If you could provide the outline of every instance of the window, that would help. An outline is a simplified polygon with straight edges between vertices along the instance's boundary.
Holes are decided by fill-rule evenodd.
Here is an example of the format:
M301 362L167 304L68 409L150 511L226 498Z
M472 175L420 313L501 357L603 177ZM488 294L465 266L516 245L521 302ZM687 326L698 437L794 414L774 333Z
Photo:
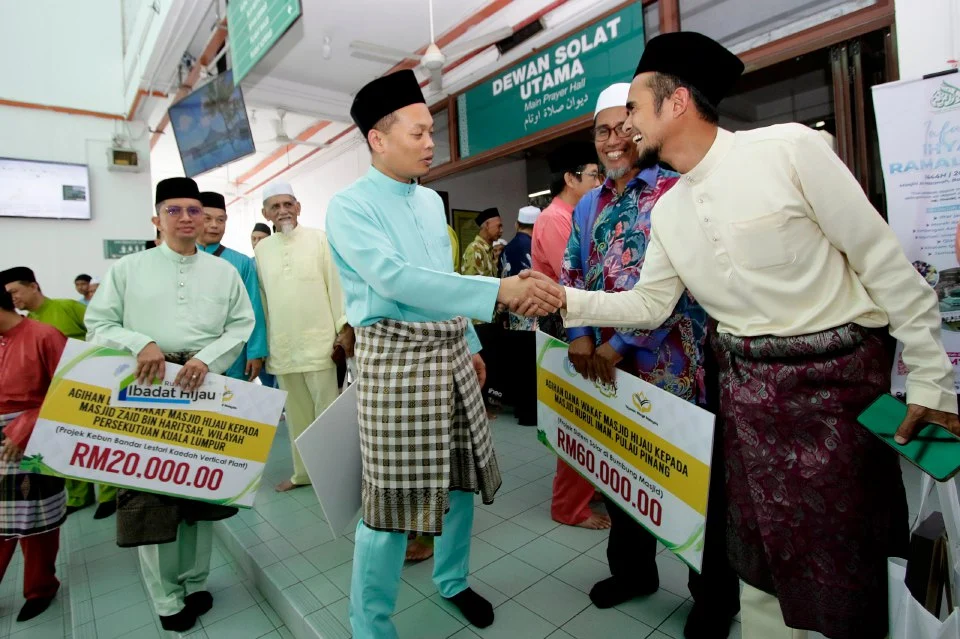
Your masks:
M810 0L801 3L796 0L765 0L761 3L754 0L679 0L681 25L683 30L700 32L715 39L736 53L741 53L876 4L877 0Z
M449 135L449 129L448 108L443 108L433 114L434 122L434 132L433 139L435 144L433 168L447 163L451 161L451 153Z

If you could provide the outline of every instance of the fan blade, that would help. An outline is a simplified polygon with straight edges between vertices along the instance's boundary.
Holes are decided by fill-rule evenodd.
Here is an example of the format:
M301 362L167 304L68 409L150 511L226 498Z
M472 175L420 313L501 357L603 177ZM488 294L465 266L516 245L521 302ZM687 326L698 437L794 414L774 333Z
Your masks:
M377 55L372 53L357 51L351 51L351 57L352 57L378 63L384 64L395 65L401 61L396 58L384 55Z
M443 87L443 74L441 68L431 72L429 88L433 91L438 93L442 91Z
M456 58L492 45L514 34L513 28L505 27L489 33L484 36L457 44L443 49L444 56Z
M422 56L392 47L387 47L374 43L362 41L352 41L349 46L356 52L359 51L376 55L383 55L402 60L409 59L419 61Z
M314 142L297 140L293 139L295 140L290 140L291 145L292 144L317 148L326 148L330 146L330 145L326 143Z

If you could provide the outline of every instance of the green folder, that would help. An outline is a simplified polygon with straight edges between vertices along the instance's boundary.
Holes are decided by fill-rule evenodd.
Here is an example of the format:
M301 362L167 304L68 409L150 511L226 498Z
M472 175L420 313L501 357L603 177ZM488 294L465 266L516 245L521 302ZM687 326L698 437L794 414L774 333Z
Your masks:
M938 481L946 481L960 471L960 439L942 427L934 424L927 424L910 443L902 446L894 442L894 436L907 413L907 406L902 402L891 395L885 394L877 398L858 418L858 422L915 465Z

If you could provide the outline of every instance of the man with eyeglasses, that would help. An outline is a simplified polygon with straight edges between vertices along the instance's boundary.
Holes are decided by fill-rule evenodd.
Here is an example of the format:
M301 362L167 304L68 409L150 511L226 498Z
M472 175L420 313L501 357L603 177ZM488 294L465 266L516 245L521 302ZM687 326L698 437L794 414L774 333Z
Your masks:
M311 483L294 441L338 396L338 364L353 356L354 331L346 322L343 294L325 233L321 230L299 226L300 206L289 183L273 183L263 191L263 215L277 227L278 232L260 241L254 248L267 325L269 352L267 371L277 377L279 387L287 392L286 410L294 473L275 488L280 493Z
M533 270L546 274L555 281L559 281L561 265L572 227L572 216L574 208L585 194L600 184L600 176L595 150L591 144L584 142L570 142L548 155L548 163L551 174L550 191L553 199L537 219L533 232L531 253Z
M196 244L203 228L203 210L196 182L187 178L170 178L157 183L154 224L163 232L164 242L155 249L124 256L109 270L86 312L88 341L135 354L137 361L135 374L141 384L164 375L166 362L183 365L174 383L189 393L201 386L208 372L222 375L237 358L256 325L252 306L237 270L226 261L200 251ZM194 626L197 618L212 608L213 596L203 589L209 572L213 537L212 522L230 517L238 511L234 508L157 494L121 489L118 496L117 545L138 548L144 582L165 631L184 632Z
M543 273L555 281L559 281L562 262L572 228L572 212L584 195L601 183L596 151L591 144L584 142L570 142L548 155L548 163L552 174L551 185L553 200L536 219L533 230L531 252L533 270ZM603 512L594 512L590 505L597 492L592 485L564 462L558 459L556 476L554 480L551 517L559 523L591 529L608 529L611 521ZM552 314L539 321L539 329L563 340L566 336L559 315Z
M631 290L641 275L651 231L651 211L658 200L675 185L680 176L659 166L655 160L641 160L636 146L624 130L629 83L614 84L600 94L595 111L594 139L597 153L608 177L602 186L583 197L573 213L573 228L562 267L561 284L576 289L613 292ZM715 377L704 372L708 317L688 292L683 294L670 317L658 329L647 331L594 327L568 328L569 357L576 370L585 377L612 385L618 368L698 405L708 406L707 379ZM609 499L606 506L612 522L607 552L612 577L597 583L589 594L598 608L616 607L634 597L650 595L659 588L656 538ZM689 570L689 587L696 603L684 630L686 639L726 637L734 615L738 612L738 579L726 560L724 518L710 517L702 574ZM723 464L715 453L709 513L723 512ZM709 399L715 399L712 385Z

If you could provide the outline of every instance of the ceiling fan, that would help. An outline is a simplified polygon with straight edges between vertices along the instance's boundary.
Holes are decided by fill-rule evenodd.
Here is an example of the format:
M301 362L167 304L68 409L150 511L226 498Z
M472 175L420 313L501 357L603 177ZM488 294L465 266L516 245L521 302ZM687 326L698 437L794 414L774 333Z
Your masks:
M274 144L283 146L292 144L306 146L314 148L326 148L330 145L324 143L305 141L292 138L286 132L284 120L287 113L286 109L278 108L277 111L278 119L274 121L276 129L276 137L266 140L259 140L255 141L255 145L266 144Z
M488 47L514 34L513 29L506 27L490 32L483 36L441 50L436 43L434 27L433 0L428 0L429 8L430 38L431 42L424 54L412 54L405 51L371 42L357 40L350 43L351 55L357 58L392 64L405 60L417 60L430 74L430 88L435 91L442 91L443 69L449 59L455 59L480 49Z

